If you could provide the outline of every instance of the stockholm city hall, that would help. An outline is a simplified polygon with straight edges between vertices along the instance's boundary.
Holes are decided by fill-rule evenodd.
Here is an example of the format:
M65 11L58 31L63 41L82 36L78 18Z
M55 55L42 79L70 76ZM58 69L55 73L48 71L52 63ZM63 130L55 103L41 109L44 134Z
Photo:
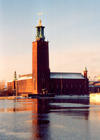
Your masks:
M81 73L56 72L50 72L49 65L49 42L47 41L45 41L44 30L45 27L40 23L43 21L39 20L39 24L40 25L36 26L36 41L32 42L32 74L29 74L19 75L17 79L16 72L15 70L14 75L14 79L8 82L7 85L7 89L9 93L14 94L14 91L18 90L17 91L17 95L20 96L27 96L41 94L46 94L53 93L57 95L84 95L89 94L89 85L87 75L87 69L85 68L83 76Z

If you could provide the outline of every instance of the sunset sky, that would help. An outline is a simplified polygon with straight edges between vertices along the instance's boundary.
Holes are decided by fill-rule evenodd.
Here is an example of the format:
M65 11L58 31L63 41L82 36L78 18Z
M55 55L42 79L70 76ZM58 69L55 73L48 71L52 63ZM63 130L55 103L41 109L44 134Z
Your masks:
M41 17L42 21L42 25L45 26L45 33L46 41L49 40L49 50L50 70L54 72L80 72L82 73L86 65L88 72L88 76L96 76L100 75L100 0L0 0L0 81L3 80L8 81L13 79L15 69L18 77L19 74L25 74L32 73L32 42L35 41L36 30L35 26L38 25L39 16L36 14L43 12L43 14Z

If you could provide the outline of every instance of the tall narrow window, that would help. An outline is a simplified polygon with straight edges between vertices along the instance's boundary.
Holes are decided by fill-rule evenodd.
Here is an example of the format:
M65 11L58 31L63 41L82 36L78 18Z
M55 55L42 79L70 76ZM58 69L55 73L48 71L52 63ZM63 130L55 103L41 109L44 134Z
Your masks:
M35 76L33 80L34 86L34 91L36 88L36 81Z

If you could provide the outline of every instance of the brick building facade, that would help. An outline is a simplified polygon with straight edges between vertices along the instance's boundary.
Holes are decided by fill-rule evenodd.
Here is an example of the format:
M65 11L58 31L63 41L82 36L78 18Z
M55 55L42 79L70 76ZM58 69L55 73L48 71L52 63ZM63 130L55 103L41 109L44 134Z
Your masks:
M71 95L75 94L79 95L84 94L89 94L87 73L87 69L85 67L84 74L83 76L81 73L64 73L50 72L49 65L49 46L47 41L45 41L44 33L44 29L45 27L41 25L41 20L39 20L39 25L35 27L37 31L36 40L35 42L32 42L32 74L20 75L17 80L16 75L16 71L14 74L14 80L8 82L7 84L7 88L9 92L14 91L12 90L17 90L17 93L18 95L38 94L42 93L43 89L45 89L47 93L52 93L66 95Z

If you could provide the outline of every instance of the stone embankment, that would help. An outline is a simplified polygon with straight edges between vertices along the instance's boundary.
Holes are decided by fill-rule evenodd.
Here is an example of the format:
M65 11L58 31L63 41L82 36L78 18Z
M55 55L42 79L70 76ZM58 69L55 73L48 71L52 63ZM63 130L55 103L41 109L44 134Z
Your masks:
M0 100L6 100L4 99L10 100L14 100L15 98L15 96L2 96L1 98L0 96Z

